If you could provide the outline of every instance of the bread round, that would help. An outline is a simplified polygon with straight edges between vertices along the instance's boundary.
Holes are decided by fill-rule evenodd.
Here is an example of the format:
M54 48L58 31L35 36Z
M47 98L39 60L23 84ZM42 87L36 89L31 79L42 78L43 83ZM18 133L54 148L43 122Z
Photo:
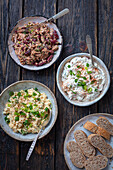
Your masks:
M88 158L85 162L85 166L86 170L99 170L104 169L107 165L108 160L105 156L101 155L99 155L92 157Z
M113 157L113 148L107 143L106 142L100 135L94 134L92 134L88 136L88 139L91 144L96 148L105 156L109 158Z
M89 121L87 121L84 125L83 127L88 130L92 132L93 133L99 134L101 136L108 140L110 140L110 136L109 132L104 129L100 127L99 127L93 123Z
M82 152L78 152L75 151L71 152L70 153L70 160L72 161L73 165L74 165L79 168L83 168L85 163L86 159Z
M96 122L98 126L99 126L103 128L107 131L109 132L109 134L113 135L113 125L104 117L99 117Z
M74 135L76 141L83 153L86 157L94 156L96 152L94 147L89 143L87 136L88 135L84 134L86 133L81 130L76 130L74 134Z

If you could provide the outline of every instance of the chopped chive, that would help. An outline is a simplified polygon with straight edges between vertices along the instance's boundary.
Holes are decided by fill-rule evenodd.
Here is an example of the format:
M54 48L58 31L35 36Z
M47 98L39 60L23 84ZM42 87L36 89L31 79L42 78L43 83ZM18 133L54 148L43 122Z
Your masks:
M45 120L48 116L48 115L47 113L44 118Z
M70 71L70 75L74 74L73 73L71 69Z
M11 123L10 122L10 120L11 119L7 118L7 116L4 118L7 124Z
M34 91L32 95L35 96L37 95Z
M94 84L96 80L92 80L91 83L92 84Z
M31 122L29 126L32 127L33 125L32 126Z
M89 67L89 65L90 64L86 63L86 66Z
M81 68L78 64L77 68Z
M88 80L87 79L86 77L80 77L83 78L84 80Z
M75 83L77 83L78 79L75 79Z
M11 102L9 99L8 102Z
M33 118L34 122L36 119Z
M81 74L81 71L77 71L78 74Z
M44 116L44 112L41 112L41 116L43 117Z
M88 74L91 74L93 72L91 71L87 71Z
M70 85L70 88L72 88L72 85Z
M86 92L87 89L87 86L85 85L84 84L83 88Z
M85 68L86 72L88 69L86 66Z
M88 91L88 93L91 93L92 92L92 88L89 88Z
M32 104L30 104L29 109L32 110L33 108Z
M17 117L19 116L15 117L15 121L19 121L19 117Z
M23 112L20 112L20 115L25 115L23 116L27 115Z
M95 89L95 92L98 92L98 89Z
M72 90L71 89L72 93L77 94L77 93Z
M18 112L14 112L14 115L19 115L19 113Z
M26 121L22 123L25 125L29 125L29 121L27 120L24 120Z
M28 93L28 90L26 88L25 92Z
M89 78L92 79L91 75L89 75Z
M79 78L80 78L80 74L77 74L76 77Z
M35 88L35 92L36 91L39 89Z
M46 113L48 111L48 107L46 107L45 109Z
M18 92L17 96L20 97L21 95L22 97L21 92Z
M8 107L12 106L10 105L12 104L7 104Z
M9 92L9 96L11 96L15 94L13 93L15 92L11 91Z
M13 99L14 99L18 97L14 96Z
M68 69L69 68L72 66L68 65Z
M37 98L38 101L40 101L40 98Z

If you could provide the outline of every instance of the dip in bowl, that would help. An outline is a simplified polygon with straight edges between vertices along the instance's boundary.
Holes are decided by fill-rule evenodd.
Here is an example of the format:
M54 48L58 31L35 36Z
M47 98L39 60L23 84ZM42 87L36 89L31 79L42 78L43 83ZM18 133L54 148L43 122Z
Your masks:
M95 103L103 97L107 91L109 87L110 83L110 76L106 66L105 65L100 59L95 56L93 56L94 58L94 67L92 66L90 58L90 55L86 53L79 53L70 56L63 60L59 67L58 66L57 77L57 84L60 91L63 95L67 101L68 101L72 104L80 106L88 106Z

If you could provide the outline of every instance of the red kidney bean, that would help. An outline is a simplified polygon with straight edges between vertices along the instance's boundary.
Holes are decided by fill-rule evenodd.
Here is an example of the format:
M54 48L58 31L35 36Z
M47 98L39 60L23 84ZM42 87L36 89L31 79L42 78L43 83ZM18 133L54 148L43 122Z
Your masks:
M47 59L47 62L50 62L52 60L53 56L54 55L50 55Z
M39 66L41 66L45 64L46 64L47 61L46 60L44 61L42 63L42 60L39 64Z
M29 56L31 54L31 50L30 49L26 51L25 54L27 56Z
M22 47L21 50L24 51L24 47Z
M24 40L23 42L24 44L28 44L28 42Z
M29 41L30 39L29 35L27 38L26 36L26 40Z
M34 38L32 40L35 42L38 40Z
M54 33L53 33L56 39L59 39L59 37L56 30L54 30Z
M54 52L53 50L49 50L49 51L52 55Z
M55 44L57 41L58 40L50 40L52 44Z
M39 65L36 61L34 64L35 66L39 66Z

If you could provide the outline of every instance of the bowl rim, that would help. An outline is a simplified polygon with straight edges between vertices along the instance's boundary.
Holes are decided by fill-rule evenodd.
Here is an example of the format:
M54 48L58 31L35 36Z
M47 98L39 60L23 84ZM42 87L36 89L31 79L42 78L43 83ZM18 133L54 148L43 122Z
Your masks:
M47 89L47 90L51 95L55 103L55 107L54 105L56 112L55 110L55 115L54 120L49 129L46 133L45 131L45 134L43 134L38 138L40 139L44 137L48 134L49 134L49 133L55 124L56 121L58 116L58 108L57 101L54 94L53 93L47 86L39 82L31 80L20 80L22 81L18 81L13 83L8 86L1 92L0 97L1 98L5 91L6 91L12 87L18 84L23 83L28 83L26 82L32 83L36 83L36 84L41 86ZM30 139L23 139L19 138L16 136L15 135L13 136L6 130L5 129L2 125L0 121L0 125L1 127L4 131L5 133L6 131L6 135L7 134L11 137L17 140L22 141L29 141L27 142L32 141L33 141L35 137L34 135L34 138ZM3 114L2 111L0 114Z
M57 70L56 78L57 86L60 92L67 101L72 104L76 106L82 106L80 107L89 106L97 102L105 95L109 88L110 84L110 75L108 70L106 66L102 60L94 55L92 56L101 64L99 65L103 66L106 72L106 73L108 80L107 86L105 87L102 93L102 95L101 93L98 97L91 101L85 102L81 103L83 102L80 102L76 101L78 102L69 99L66 95L64 91L62 89L60 85L59 80L60 71L62 67L62 66L65 62L66 65L66 61L69 59L71 60L73 58L77 56L79 57L84 56L88 56L89 58L90 54L88 53L77 53L73 54L65 58L60 64Z
M12 36L12 34L16 26L21 22L27 19L32 18L42 18L46 20L49 18L42 15L33 15L25 17L24 17L18 20L14 26L11 30L10 34L9 32L8 41L8 48L9 54L10 56L17 65L25 69L33 71L37 71L49 68L51 66L55 63L60 56L62 51L63 45L63 38L59 28L58 27L54 21L50 22L54 25L55 25L56 28L59 32L61 40L61 45L60 45L61 47L59 51L59 55L56 57L54 61L52 61L53 59L47 64L49 65L45 64L41 66L34 66L34 69L33 66L26 65L22 65L19 60L16 54L14 55L17 57L18 61L15 60L12 55L11 52L12 51L9 47L11 46L10 41L11 41L10 39ZM54 56L53 57L54 59Z
M72 130L77 124L81 122L85 119L89 117L96 116L100 115L99 114L103 116L104 116L108 117L106 116L113 117L113 115L108 113L93 113L88 115L87 115L84 117L83 117L74 123L71 127L67 133L65 137L63 148L63 152L65 161L69 169L70 170L71 170L70 166L66 158L65 148L67 139Z

